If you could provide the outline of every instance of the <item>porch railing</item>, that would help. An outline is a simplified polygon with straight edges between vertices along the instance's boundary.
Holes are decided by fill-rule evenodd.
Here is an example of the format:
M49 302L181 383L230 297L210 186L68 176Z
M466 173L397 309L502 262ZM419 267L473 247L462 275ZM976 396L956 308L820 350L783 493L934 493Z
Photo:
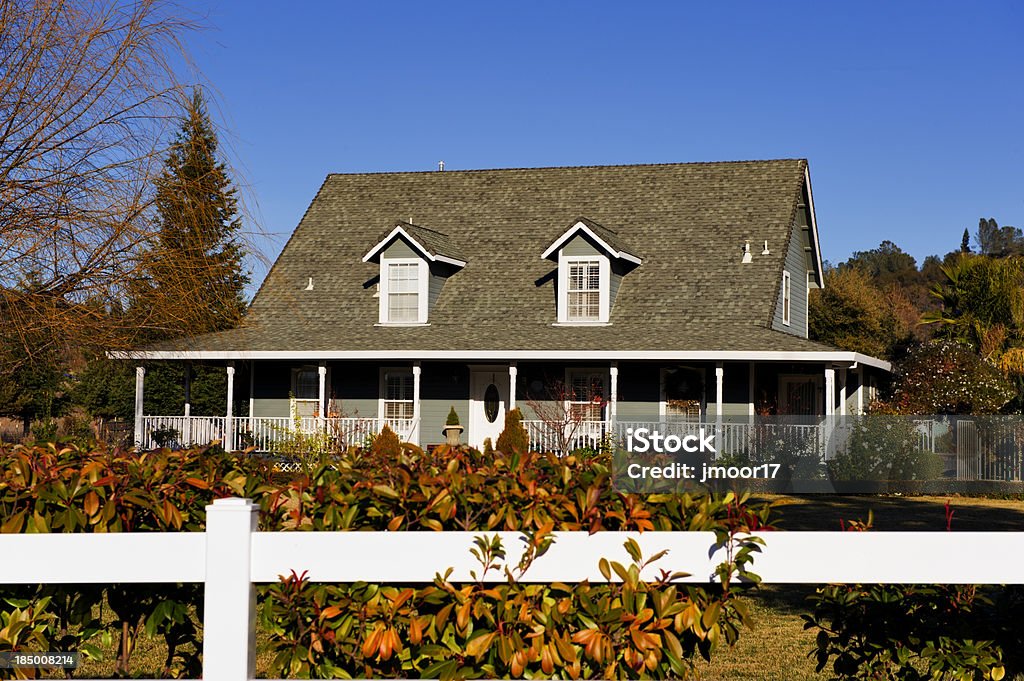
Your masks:
M529 437L531 450L542 452L551 452L562 454L583 448L599 449L610 432L610 424L606 421L585 421L573 423L555 423L539 420L523 420L522 424Z
M242 450L252 446L259 453L272 453L281 444L298 435L309 436L321 433L334 445L344 447L365 445L380 432L386 423L403 441L413 440L416 429L416 419L410 419L285 417L233 417L231 425L231 441L227 449ZM226 442L228 426L226 416L144 416L142 426L143 440L140 444L144 449L167 445L172 448L208 444L214 441Z

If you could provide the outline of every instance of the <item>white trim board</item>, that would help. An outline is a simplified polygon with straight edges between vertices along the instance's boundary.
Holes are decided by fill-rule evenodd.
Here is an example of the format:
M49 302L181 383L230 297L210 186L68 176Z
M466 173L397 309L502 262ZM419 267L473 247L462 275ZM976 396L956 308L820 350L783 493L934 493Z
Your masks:
M457 267L465 267L467 263L464 261L452 258L439 254L435 256L425 249L420 242L408 233L403 227L399 225L394 228L388 235L374 246L362 259L363 262L370 262L375 258L396 238L400 236L404 238L413 248L421 253L423 257L432 262L440 262L450 264Z
M618 250L609 245L606 241L602 239L585 224L581 221L578 221L568 229L545 250L541 256L542 259L548 259L552 254L563 246L574 236L579 232L582 232L595 241L605 251L615 257L638 265L642 264L642 260L638 257L627 252Z
M891 363L860 353L848 351L720 351L627 350L623 351L591 350L340 350L275 350L253 351L167 350L116 351L107 353L108 358L123 360L386 360L411 360L503 361L522 360L579 361L711 361L822 362L862 364L891 372Z

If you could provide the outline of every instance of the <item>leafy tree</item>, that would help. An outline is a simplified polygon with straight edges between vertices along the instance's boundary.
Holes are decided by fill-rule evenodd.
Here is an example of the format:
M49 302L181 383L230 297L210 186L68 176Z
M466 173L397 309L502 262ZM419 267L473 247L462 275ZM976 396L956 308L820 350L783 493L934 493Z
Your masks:
M141 295L146 315L145 324L163 338L224 330L237 325L245 309L244 290L250 279L243 266L245 252L240 241L241 220L238 214L237 193L231 182L225 164L217 158L217 140L201 90L196 88L189 103L180 131L169 152L162 175L156 180L157 240L147 258L151 284Z
M825 288L812 291L808 307L810 337L843 349L887 358L911 339L919 313L899 288L893 285L882 291L867 273L858 268L844 268L825 271Z
M980 254L999 258L1003 258L1018 255L1024 255L1024 232L1019 228L1008 226L1000 227L995 219L991 218L987 219L980 218L976 238Z
M941 304L941 309L927 313L922 318L923 323L937 325L944 336L967 343L993 360L1005 347L1019 337L1024 321L1024 258L1017 257L996 259L981 255L961 254L950 263L940 268L946 281L933 287L932 294Z
M869 275L876 285L882 288L894 283L906 289L922 283L915 258L904 251L892 241L885 240L877 248L866 251L855 252L846 262L840 265L840 269L857 268Z
M33 420L46 420L62 414L67 405L67 381L62 363L57 356L46 353L34 353L28 356L18 356L25 351L15 338L5 337L0 344L0 351L13 368L0 374L0 414L22 419L23 431L26 435Z

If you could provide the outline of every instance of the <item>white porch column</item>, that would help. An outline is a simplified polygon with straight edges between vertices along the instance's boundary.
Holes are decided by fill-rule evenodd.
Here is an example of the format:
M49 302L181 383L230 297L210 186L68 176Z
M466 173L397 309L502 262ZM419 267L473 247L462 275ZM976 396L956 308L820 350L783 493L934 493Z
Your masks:
M827 365L825 372L824 399L824 409L826 417L834 416L835 412L835 370L831 365Z
M509 395L509 410L516 409L516 395L517 375L518 371L516 362L510 362L509 369L509 378L510 382Z
M755 417L755 362L748 362L748 412L749 422L753 425Z
M226 451L234 451L234 445L233 403L235 367L233 362L229 362L226 368L227 378L227 404L225 426L224 441L223 446Z
M722 415L723 407L724 381L724 368L722 362L717 362L715 370L716 382L716 432L721 433L723 417Z
M847 380L848 376L846 368L840 368L839 373L839 416L846 416L847 384Z
M421 371L421 363L417 361L413 363L413 416L414 424L410 439L413 444L420 445L420 420L421 414L420 393Z
M203 678L227 681L246 681L255 677L255 628L256 608L255 587L251 579L252 534L256 531L259 508L249 499L228 498L216 500L206 507L206 568L203 645Z
M318 367L318 411L320 428L323 429L325 425L326 411L325 413L326 403L326 379L327 369L325 361L320 361Z
M863 365L858 365L857 370L858 385L856 392L856 406L858 415L864 415L864 386L865 374Z
M145 366L136 366L135 404L134 440L136 447L141 447L143 442L143 412L144 388Z
M191 422L189 417L191 416L191 388L192 366L191 362L186 362L184 372L184 414L185 418L183 427L182 440L181 444L187 447L192 444L191 439Z
M616 362L612 362L610 366L610 393L609 412L608 416L609 426L608 430L614 433L615 424L617 417L618 385L618 380L619 370Z
M248 410L249 422L249 431L251 434L255 434L254 408L254 382L255 360L250 360L249 369L249 406Z

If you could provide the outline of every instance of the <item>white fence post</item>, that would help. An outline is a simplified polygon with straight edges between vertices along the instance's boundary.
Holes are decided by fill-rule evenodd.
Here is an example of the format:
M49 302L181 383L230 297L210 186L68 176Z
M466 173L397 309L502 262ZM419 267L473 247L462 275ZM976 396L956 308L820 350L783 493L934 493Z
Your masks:
M251 556L252 535L257 528L258 508L250 499L228 498L216 500L206 507L206 572L204 608L203 655L203 678L221 681L246 681L255 678L255 621L256 609L255 588L252 582Z

